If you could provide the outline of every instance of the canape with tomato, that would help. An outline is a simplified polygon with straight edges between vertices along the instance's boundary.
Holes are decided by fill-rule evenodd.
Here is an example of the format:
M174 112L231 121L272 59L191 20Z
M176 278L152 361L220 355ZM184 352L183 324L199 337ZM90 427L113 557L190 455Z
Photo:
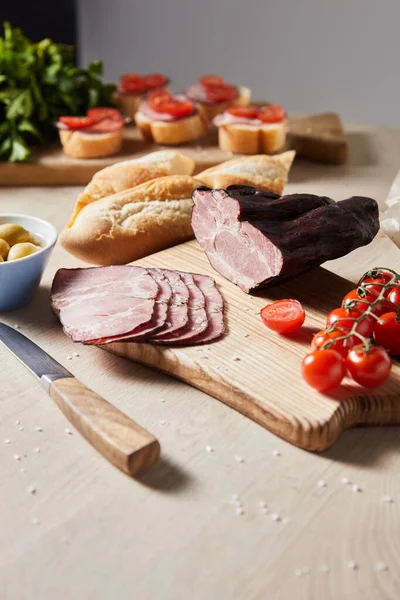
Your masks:
M231 85L224 80L224 78L218 75L205 75L199 79L199 81L191 85L186 89L185 93L188 98L201 106L206 117L210 122L217 115L223 112L231 105L248 105L251 97L251 91L248 87Z
M201 109L184 95L179 94L173 95L167 90L155 90L142 100L135 116L135 121L143 136L148 141L168 145L176 145L194 140L202 136L208 131L209 125Z
M102 157L115 154L119 152L122 146L123 132L125 122L121 113L117 109L106 107L97 107L88 110L85 116L61 116L56 124L59 131L60 139L65 154L74 158L93 158Z
M161 89L167 89L170 80L164 75L159 73L154 73L146 75L141 75L137 73L130 73L120 76L118 88L114 96L115 103L121 112L128 117L132 119L137 111L140 103L145 96L150 92Z
M280 105L270 105L260 106L249 105L245 106L231 106L213 119L213 124L218 128L219 138L219 147L225 151L244 154L272 154L282 150L286 141L286 113Z

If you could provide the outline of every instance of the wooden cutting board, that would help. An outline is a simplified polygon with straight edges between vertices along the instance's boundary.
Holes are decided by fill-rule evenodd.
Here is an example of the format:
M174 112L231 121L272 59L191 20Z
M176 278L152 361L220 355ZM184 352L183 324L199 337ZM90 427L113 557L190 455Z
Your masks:
M6 186L19 185L86 185L97 171L117 162L138 157L166 147L160 146L144 141L135 127L126 127L122 152L118 155L99 159L75 159L65 156L59 144L50 145L33 153L32 161L16 164L0 162L0 185ZM289 119L289 131L287 148L295 148L298 156L333 164L340 164L346 160L347 143L341 119L334 112L310 117ZM217 131L215 130L204 137L192 143L178 146L182 152L194 159L196 165L195 174L222 162L231 159L232 155L219 149Z
M390 380L377 390L367 391L348 379L340 389L328 396L319 394L303 382L300 375L300 362L309 349L312 335L323 328L327 315L355 285L323 268L319 268L275 289L249 296L215 272L197 242L193 241L168 249L136 262L147 267L165 267L207 274L214 276L224 297L226 313L227 334L220 340L203 347L168 348L136 343L115 343L101 347L106 350L170 374L206 392L247 416L286 440L306 450L320 451L330 447L345 429L361 424L400 424L400 365L395 362ZM280 336L270 331L261 323L259 309L271 300L293 296L302 302L307 314L306 323L299 333L289 337Z

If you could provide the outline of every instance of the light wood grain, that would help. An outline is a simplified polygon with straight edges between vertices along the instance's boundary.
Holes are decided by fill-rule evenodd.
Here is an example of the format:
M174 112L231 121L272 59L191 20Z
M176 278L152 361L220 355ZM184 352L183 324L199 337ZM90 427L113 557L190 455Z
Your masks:
M59 379L50 384L49 394L71 423L100 454L116 467L129 475L133 476L143 472L153 465L160 455L160 445L156 438L74 377Z
M394 364L390 380L378 389L367 390L357 385L350 379L345 379L340 389L328 395L319 394L304 383L300 375L301 360L309 350L313 334L324 328L327 315L334 307L339 306L343 297L355 285L322 268L317 269L271 290L260 292L253 296L247 295L213 270L205 254L195 240L155 254L134 263L147 267L165 267L210 275L215 278L224 299L227 333L223 338L204 347L165 348L149 344L121 342L101 346L106 350L173 375L210 394L287 440L304 449L321 451L331 446L345 429L359 424L400 424L400 365ZM259 316L260 309L275 299L291 297L300 300L307 314L305 327L293 336L280 336L266 329Z
M96 159L76 159L66 156L58 143L33 152L32 160L26 163L16 164L0 162L0 185L8 186L17 185L86 185L97 171L117 162L138 157L150 152L165 148L147 141L143 140L138 130L132 126L126 128L123 146L120 154L108 157ZM334 163L343 162L344 152L342 148L346 148L346 143L336 130L332 134L331 115L320 115L316 121L299 117L293 120L294 128L289 137L290 141L289 146L298 148L301 156L313 159L320 153L323 162ZM217 130L212 130L209 134L190 143L179 146L180 150L196 162L195 174L215 165L232 158L232 153L220 150L218 146L218 135ZM311 127L313 132L311 137L304 132ZM291 129L291 122L289 118L289 133ZM331 133L327 136L328 129Z
M0 317L10 325L19 324L22 332L35 340L84 383L156 435L164 449L161 458L137 484L97 456L79 435L64 435L65 418L32 381L31 375L14 361L5 348L0 348L1 381L0 392L0 595L3 600L111 600L323 600L398 600L400 596L400 481L399 477L400 427L360 427L345 432L330 449L322 453L304 452L212 397L180 381L94 347L79 347L79 357L66 360L78 347L64 335L48 304L49 287L57 268L83 266L57 246L35 300L27 309ZM377 198L382 205L400 165L400 132L376 127L346 124L350 140L349 163L335 167L295 161L286 191L325 194L338 200L359 193ZM50 220L61 232L80 190L76 188L26 188L0 189L0 212L28 213ZM385 239L326 265L327 269L356 283L360 273L380 262L399 269L400 251ZM239 494L244 513L238 516L231 495ZM342 483L343 477L360 486L360 493ZM376 571L379 561L387 562L388 572ZM298 577L295 570L308 566L309 573ZM351 559L360 566L355 572L347 567ZM269 506L266 515L259 508L260 500ZM393 498L393 503L381 502L387 494ZM281 521L272 521L272 513L280 514ZM36 494L26 493L30 485L36 487ZM319 570L325 564L330 573Z

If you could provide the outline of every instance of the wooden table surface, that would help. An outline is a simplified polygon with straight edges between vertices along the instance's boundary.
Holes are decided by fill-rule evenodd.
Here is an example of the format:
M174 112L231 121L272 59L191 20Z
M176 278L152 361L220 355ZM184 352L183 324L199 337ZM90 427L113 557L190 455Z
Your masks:
M48 287L56 268L78 266L78 262L57 247L34 303L28 309L1 316L6 323L16 324L84 382L157 435L162 445L162 460L139 482L130 479L106 463L76 432L69 432L66 420L30 374L1 346L0 427L0 470L2 480L0 498L0 600L131 600L345 600L397 600L400 596L400 487L399 468L400 432L398 428L362 428L346 432L332 449L319 455L297 449L207 395L160 374L91 347L79 347L79 357L67 358L77 347L63 335L48 306ZM293 167L287 192L309 191L340 199L353 194L373 196L383 203L400 163L400 132L353 125L350 129L350 164L340 167L330 167L298 161ZM79 188L0 188L0 212L26 212L51 220L60 230L70 213ZM361 273L376 262L399 266L400 251L383 239L331 265L332 270L356 280ZM237 494L243 504L243 514L238 514L232 500ZM345 478L360 488L358 492L341 480ZM264 501L268 511L259 508Z

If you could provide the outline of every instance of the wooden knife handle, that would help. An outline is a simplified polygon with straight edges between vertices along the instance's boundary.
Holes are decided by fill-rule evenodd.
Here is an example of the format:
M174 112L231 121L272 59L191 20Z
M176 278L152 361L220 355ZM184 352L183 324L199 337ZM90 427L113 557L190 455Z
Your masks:
M160 452L159 440L78 380L73 377L68 377L53 381L50 385L49 394L70 422L92 446L110 462L124 472L132 476L138 474L151 466L158 459Z

